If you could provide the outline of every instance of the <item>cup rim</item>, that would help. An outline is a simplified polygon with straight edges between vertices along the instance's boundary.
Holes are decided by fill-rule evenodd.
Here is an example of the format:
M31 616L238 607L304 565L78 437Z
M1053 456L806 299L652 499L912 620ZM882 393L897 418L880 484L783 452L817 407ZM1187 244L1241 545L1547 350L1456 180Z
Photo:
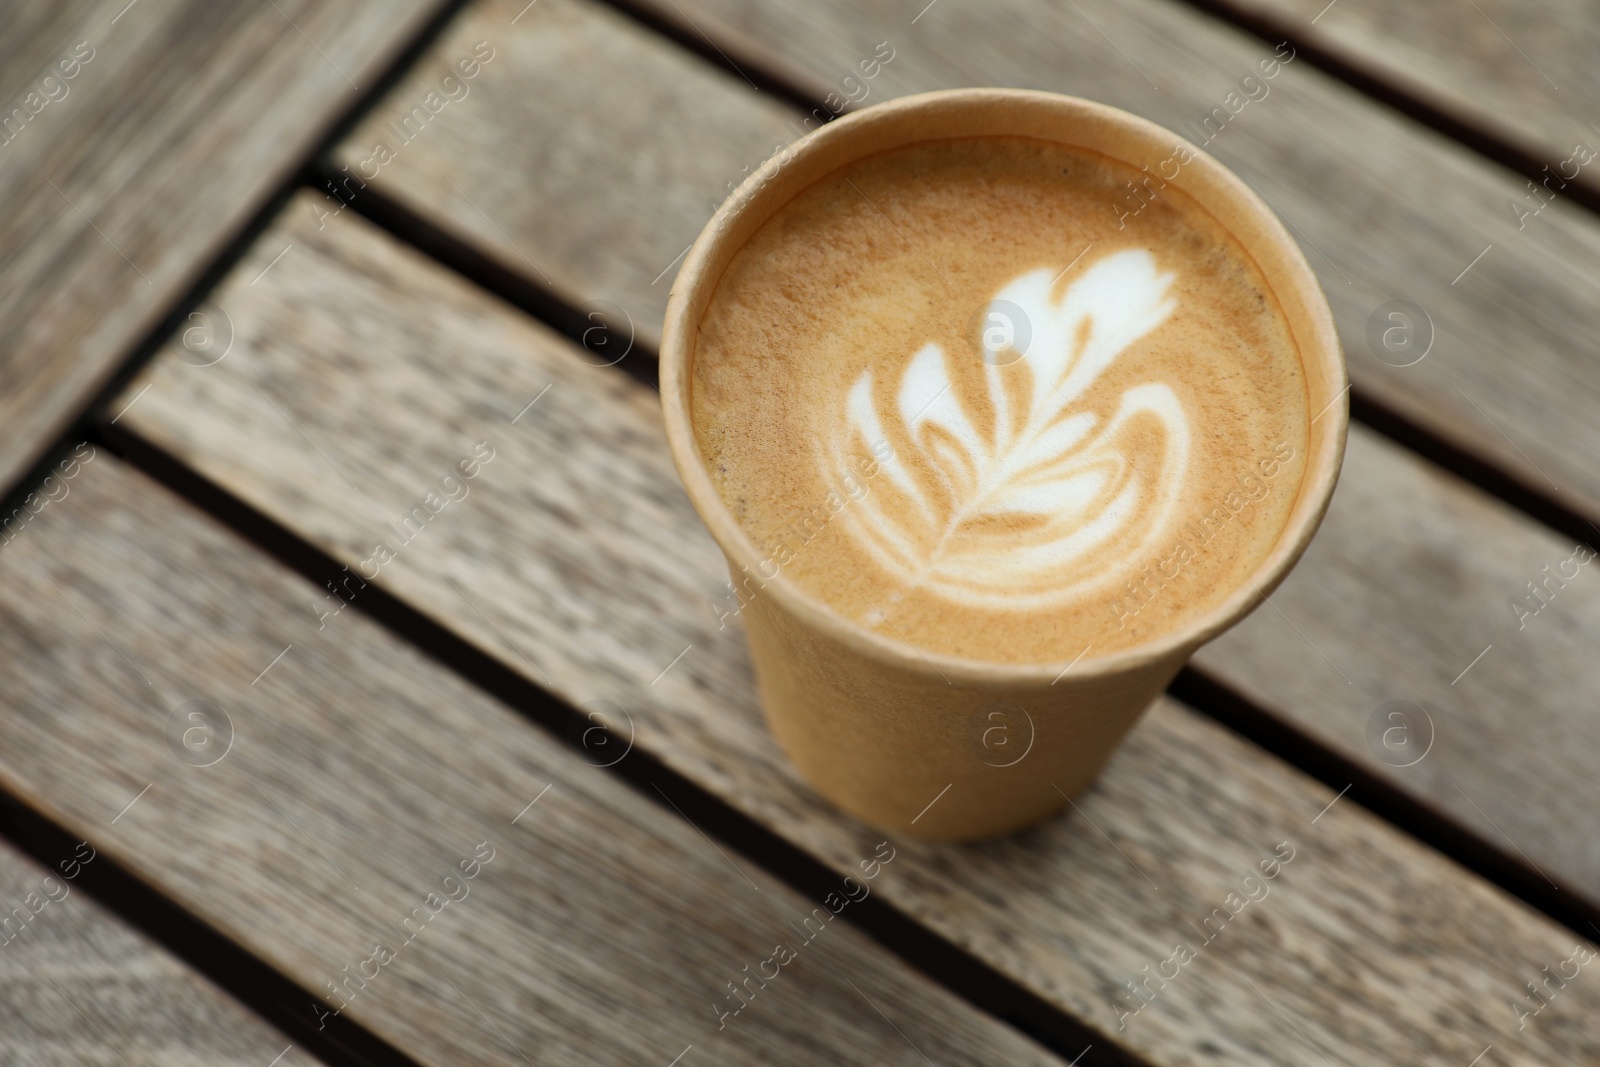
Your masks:
M807 134L751 173L710 219L688 251L669 295L660 350L660 388L669 448L691 502L732 566L758 574L763 556L715 489L691 422L692 363L699 322L730 258L752 233L795 196L836 169L881 151L871 134L941 113L1004 107L1053 113L1053 119L1112 126L1150 144L1185 148L1194 155L1186 166L1221 188L1220 199L1252 223L1260 238L1276 246L1282 284L1272 288L1281 305L1288 294L1298 295L1310 329L1295 338L1305 371L1309 405L1327 404L1310 422L1331 418L1330 427L1316 434L1308 425L1308 455L1297 497L1276 542L1245 582L1208 611L1151 640L1102 655L1048 663L983 660L918 649L908 641L884 636L842 615L783 573L761 578L757 598L768 597L807 626L884 665L951 684L1013 688L1050 687L1069 673L1078 683L1120 675L1191 652L1235 624L1266 600L1303 554L1325 514L1340 471L1348 427L1347 372L1331 310L1306 257L1270 207L1232 171L1186 139L1142 117L1090 100L1035 90L967 88L913 94L844 114ZM870 147L847 155L780 198L763 195L777 169L825 151L849 137L860 137ZM753 208L764 211L759 221L730 249L735 222ZM936 135L895 143L892 148L945 139ZM1314 378L1328 384L1316 396Z

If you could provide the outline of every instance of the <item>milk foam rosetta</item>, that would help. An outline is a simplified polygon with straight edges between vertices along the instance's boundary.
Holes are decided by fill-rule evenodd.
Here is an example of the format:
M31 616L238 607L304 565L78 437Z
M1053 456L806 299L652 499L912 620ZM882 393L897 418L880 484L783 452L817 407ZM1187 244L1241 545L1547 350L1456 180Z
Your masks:
M1125 250L1100 259L1056 300L1051 270L1036 270L1011 281L984 313L982 387L954 388L952 360L971 358L930 343L917 351L898 378L865 369L847 396L845 426L818 439L822 470L849 470L858 452L890 437L879 409L880 392L899 436L916 439L927 465L889 464L887 483L840 516L878 562L910 586L921 586L962 604L1008 609L1062 607L1105 580L1099 557L1111 542L1154 550L1166 533L1190 457L1189 419L1170 385L1156 380L1123 390L1108 415L1097 414L1083 401L1102 371L1169 316L1175 304L1165 296L1174 276L1158 273L1153 257L1141 250ZM1022 323L1031 335L1019 369L999 365L1014 349L1016 328Z
M1170 186L1131 220L1118 207L1136 170L1095 154L1017 137L937 141L866 158L811 186L772 217L732 259L702 320L693 367L693 426L719 492L765 556L759 574L737 576L742 599L780 572L848 618L926 651L1008 662L1054 662L1124 648L1173 629L1236 590L1271 549L1291 509L1303 469L1308 420L1304 374L1282 315L1253 262L1211 216Z

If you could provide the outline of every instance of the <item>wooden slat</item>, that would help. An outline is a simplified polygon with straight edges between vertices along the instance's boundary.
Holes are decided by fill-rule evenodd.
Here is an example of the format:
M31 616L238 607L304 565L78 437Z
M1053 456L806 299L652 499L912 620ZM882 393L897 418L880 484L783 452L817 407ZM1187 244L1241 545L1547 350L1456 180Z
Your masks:
M692 1063L923 1063L917 1048L937 1050L941 1063L1048 1062L1041 1049L940 989L839 921L802 943L801 919L829 901L809 901L714 844L663 804L647 800L352 610L321 628L309 606L319 592L104 452L79 468L68 493L0 554L0 685L8 706L0 721L0 780L302 985L340 1003L325 983L347 983L348 1013L424 1064L669 1063L693 1044ZM712 1006L786 940L798 955L721 1031ZM228 716L187 725L196 700L210 701ZM870 860L880 838L858 831L851 847Z
M1329 294L1357 385L1445 440L1482 455L1600 521L1600 469L1585 458L1600 451L1600 378L1591 341L1592 294L1600 284L1600 220L1568 203L1552 204L1521 232L1506 202L1524 192L1521 180L1297 61L1279 69L1262 100L1247 105L1206 148L1253 183L1294 228ZM741 176L760 137L747 134L716 147L716 129L781 128L772 102L732 75L700 78L693 107L659 112L657 101L694 66L693 56L657 39L652 50L647 32L587 0L544 0L512 26L515 0L485 0L467 11L445 42L339 151L341 163L364 157L393 115L410 106L471 41L493 31L509 57L522 48L548 61L489 67L473 88L482 100L381 170L374 184L452 225L505 267L581 290L584 302L616 301L628 308L642 337L653 337L672 272L649 288L652 299L630 304L686 245L711 212L675 213ZM867 103L908 92L967 85L1026 86L1089 96L1144 115L1188 136L1274 50L1174 0L1093 0L1066 5L1019 0L980 5L939 2L913 24L900 3L841 1L807 5L747 0L676 0L656 5L693 40L704 30L729 53L752 57L823 98L886 41L895 55L868 84ZM1368 324L1377 308L1400 298L1425 308L1437 333L1430 355L1412 367L1388 367L1368 347ZM572 152L577 145L612 154L586 169L580 187L545 179L525 162L534 151ZM634 272L625 283L569 261L617 258L553 233L613 234ZM678 191L669 180L692 154L695 175L723 175ZM686 150L684 128L696 129L709 125Z
M42 867L5 844L0 844L0 917L11 923L0 936L0 1062L38 1067L125 1067L129 1063L200 1067L265 1067L276 1059L277 1067L309 1067L316 1062L265 1023L107 913L80 890L76 881L99 857L91 844L60 855L54 867Z
M98 3L40 4L6 15L3 116L12 122L0 136L0 310L0 488L7 487L33 462L254 212L297 167L334 121L420 28L438 0L326 4L303 0L219 4L203 0L102 0Z
M726 576L724 563L681 493L664 448L657 395L615 370L587 365L581 352L347 213L321 229L298 203L216 296L242 326L235 354L203 370L164 354L133 388L150 387L123 422L332 554L354 565L477 439L491 441L496 453L464 499L382 567L376 581L570 702L610 699L629 711L636 744L842 870L854 863L864 830L822 804L797 779L761 724L737 624L719 631L710 605ZM1077 811L1017 838L964 847L906 844L877 889L898 907L1155 1062L1325 1063L1295 1027L1337 1062L1389 1061L1402 1048L1407 1062L1464 1065L1492 1042L1504 1063L1600 1054L1584 1024L1583 987L1520 1033L1506 1003L1554 950L1569 955L1572 936L1353 806L1323 788L1176 704L1160 701ZM1205 949L1204 976L1174 983L1121 1031L1111 994L1172 951L1280 841L1298 854L1260 910ZM279 241L292 239L306 255L252 287L247 282Z
M1574 544L1377 436L1357 428L1350 436L1345 471L1324 525L1302 562L1265 608L1195 656L1197 663L1323 743L1472 829L1489 844L1593 909L1600 905L1600 840L1591 830L1600 811L1600 781L1592 771L1600 752L1600 719L1593 714L1593 694L1600 689L1600 664L1591 653L1600 630L1600 575ZM1544 582L1545 607L1525 589L1529 581Z
M52 71L60 58L63 44L77 41L71 35L74 28L95 10L97 0L62 0L55 3L12 3L5 5L3 12L7 31L0 39L0 101L12 106L27 92L34 89L41 73ZM51 86L51 93L59 94L60 90Z
M1390 4L1372 0L1227 0L1226 6L1279 27L1360 70L1382 78L1472 128L1489 132L1547 166L1558 176L1573 176L1573 166L1557 170L1557 164L1570 159L1577 144L1599 151L1600 76L1592 60L1600 46L1600 28L1591 5L1578 0L1540 0L1535 4L1506 0ZM1577 167L1576 182L1591 189L1600 189L1594 166Z
M1523 853L1560 884L1593 902L1600 899L1600 847L1584 829L1600 809L1600 787L1590 769L1600 757L1600 727L1586 709L1600 671L1582 651L1600 627L1600 605L1582 577L1528 629L1519 630L1508 600L1574 548L1359 430L1336 508L1306 561L1273 603L1199 660L1225 680L1290 718L1314 737L1472 828L1506 854ZM384 189L493 253L503 230L557 287L594 298L612 294L643 328L660 320L667 281L648 285L710 212L686 207L715 187L715 180L662 180L688 154L703 173L715 158L736 178L747 148L734 137L718 146L711 132L777 122L777 105L609 10L580 0L543 0L512 28L494 4L474 6L399 98L408 99L470 41L498 26L506 65L483 73L466 112L379 176ZM1328 113L1336 134L1385 152L1432 159L1428 188L1398 181L1381 196L1404 201L1408 227L1421 232L1441 218L1429 199L1481 218L1471 206L1499 177L1293 64L1213 147L1239 147L1252 166L1310 110ZM1005 55L1025 65L1012 72L993 54L967 47L936 6L914 27L864 24L852 32L864 57L886 38L896 50L866 97L958 79L1030 82L1097 95L1116 89L1139 105L1144 81L1077 16L1055 38L1083 62L1041 61L1026 49ZM1586 420L1595 373L1582 385L1543 380L1527 345L1508 362L1487 324L1521 313L1471 296L1450 303L1450 318L1476 336L1441 339L1423 364L1402 370L1381 369L1364 346L1366 305L1352 318L1350 289L1335 275L1325 278L1342 315L1352 368L1376 391L1388 387L1372 370L1401 376L1436 367L1485 405L1465 376L1492 365L1524 387L1553 390L1543 440L1574 442L1569 422ZM1307 183L1298 224L1324 226L1351 256L1360 255L1396 294L1413 294L1396 280L1408 256L1409 229L1377 232L1367 223L1340 235L1334 222L1370 176ZM1439 745L1415 768L1390 767L1367 745L1366 724L1382 704L1400 698L1432 706ZM840 20L742 9L719 11L722 29L782 39L811 54L846 55ZM1549 285L1545 327L1565 336L1553 356L1590 366L1590 304L1561 278ZM685 117L698 131L694 153L679 152L676 130L658 125L653 102L679 84L692 85L700 107ZM1266 168L1289 176L1314 168L1332 147L1314 124ZM547 179L532 155L574 151L589 152L582 187ZM1600 257L1589 252L1522 265L1529 277L1592 276ZM1254 48L1200 20L1182 40L1240 57ZM1161 66L1170 92L1207 72L1187 54ZM1033 40L1038 31L1007 33L1003 7L995 28L971 27L973 40ZM1538 730L1513 730L1507 707L1536 709ZM1572 232L1597 253L1596 230L1585 218ZM387 111L382 108L349 145L367 144ZM1487 645L1499 643L1458 685L1449 684ZM534 105L551 92L563 94L559 109ZM491 226L451 189L453 184L493 221ZM498 244L509 267L528 266ZM1445 385L1445 406L1464 395ZM1340 257L1320 233L1316 245Z
M473 5L337 150L337 162L358 176L374 174L373 184L410 207L473 239L485 254L586 309L625 309L640 342L655 347L677 262L731 186L801 131L792 109L748 91L749 86L650 34L609 9L563 1L528 10L512 25L523 4ZM496 57L471 81L467 99L446 108L409 144L395 124L471 54L475 41L492 40ZM393 160L378 167L381 146L395 150ZM640 85L651 87L648 102L640 97Z

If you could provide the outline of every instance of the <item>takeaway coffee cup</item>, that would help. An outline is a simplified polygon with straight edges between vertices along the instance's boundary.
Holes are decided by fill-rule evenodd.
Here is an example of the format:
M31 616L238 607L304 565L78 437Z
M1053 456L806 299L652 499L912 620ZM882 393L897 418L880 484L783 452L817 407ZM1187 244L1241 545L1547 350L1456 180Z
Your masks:
M1347 428L1346 372L1328 305L1302 253L1267 206L1227 169L1168 130L1101 104L1040 92L971 88L909 97L840 117L768 161L717 212L688 253L669 300L662 345L661 384L669 445L691 501L729 561L769 728L806 781L845 812L886 830L929 839L968 839L1014 831L1056 811L1095 780L1117 744L1195 650L1255 609L1299 559L1322 519L1338 475ZM963 234L961 221L1013 167L1035 170L1061 152L1061 210L1037 202L1017 241L1091 232L1100 235L1055 277L1030 269L967 311L961 287L985 284L984 233ZM1218 378L1163 384L1159 368L1184 369L1173 323L1216 323L1229 315L1278 346L1254 365L1285 368L1285 416L1262 390L1222 394ZM808 508L818 462L860 483L803 558L773 549L769 512ZM896 182L940 182L944 158L979 191L950 199L952 221L881 200ZM1229 426L1290 425L1277 451L1256 461ZM913 338L925 306L930 340L860 356L851 336ZM1242 485L1223 494L1217 451L1249 460ZM1210 537L1251 532L1254 557L1203 546ZM1022 474L1016 448L1061 447ZM1219 289L1219 255L1253 279ZM1084 649L1051 645L1055 632L1093 636ZM900 305L892 271L918 272ZM862 256L828 257L860 237ZM1112 567L1133 575L1097 592ZM1166 232L1181 223L1214 240ZM1139 571L1144 545L1163 546ZM816 417L796 413L821 395ZM1209 413L1232 403L1226 425Z

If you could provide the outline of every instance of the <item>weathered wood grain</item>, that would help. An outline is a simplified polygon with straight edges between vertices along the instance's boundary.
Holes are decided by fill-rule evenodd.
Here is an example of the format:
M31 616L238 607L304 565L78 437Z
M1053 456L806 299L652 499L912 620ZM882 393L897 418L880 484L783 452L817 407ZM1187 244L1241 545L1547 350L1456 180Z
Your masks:
M1600 813L1600 782L1593 769L1600 754L1600 726L1590 696L1600 688L1600 665L1591 653L1600 630L1600 571L1570 542L1369 432L1355 430L1350 436L1345 471L1324 525L1302 562L1267 606L1197 655L1196 662L1322 742L1456 820L1592 907L1600 900L1600 838L1588 830ZM1538 598L1528 592L1528 582L1540 583Z
M597 309L620 304L640 341L655 347L676 263L725 195L751 170L801 132L792 109L756 94L735 76L716 69L607 8L562 1L523 11L524 3L476 5L468 9L394 90L337 149L337 162L409 206L472 238L486 256L549 287L572 304ZM395 123L443 81L479 40L490 42L496 56L471 83L467 99L446 109L409 143ZM394 160L379 165L381 145L394 149ZM641 84L650 86L650 101L639 98Z
M1337 504L1309 557L1269 608L1200 657L1201 663L1323 741L1469 826L1507 852L1523 851L1555 880L1592 900L1600 899L1600 842L1578 829L1600 810L1600 787L1590 770L1600 753L1600 732L1584 696L1598 684L1582 651L1600 629L1600 604L1580 581L1531 628L1519 629L1509 600L1574 548L1359 430ZM459 198L431 197L446 178L462 190L483 182L473 200L527 250L547 250L539 268L570 293L615 294L640 323L658 321L666 294L645 284L705 216L689 213L693 184L675 185L658 169L682 158L671 130L640 137L637 126L665 88L695 69L693 59L611 12L578 0L543 0L513 27L493 3L473 7L436 54L436 64L496 26L509 60L537 45L539 61L483 73L481 110L466 114L379 179L474 240L494 236ZM1338 118L1337 131L1354 137L1369 122L1386 150L1442 153L1472 190L1498 179L1309 74L1290 87L1291 64L1274 80L1294 96L1270 95L1217 142L1248 141L1247 154L1288 133L1270 125L1314 106ZM937 6L910 32L864 24L853 32L867 55L879 30L897 50L868 93L932 86L947 62L974 79L999 62L974 25L972 50L956 46L961 24L939 30ZM530 166L470 166L473 159L501 159L510 150L495 140L571 146L614 161L589 173L647 173L651 179L552 184ZM1404 699L1431 705L1439 744L1421 765L1400 768L1397 754L1368 747L1366 724L1387 701ZM1446 340L1417 368L1380 368L1344 303L1351 364L1402 376L1434 364L1452 378L1465 359L1522 376L1527 364L1508 361L1488 338ZM696 95L717 129L753 123L775 109L754 91L702 69ZM1101 40L1073 32L1062 41L1094 59L1064 87L1090 93L1089 75L1100 73L1113 88L1139 76ZM1562 357L1593 384L1592 355L1573 338L1590 327L1589 297L1573 298L1546 324L1567 334ZM822 17L798 20L784 38L815 53L844 54ZM767 40L787 15L717 10L721 28ZM718 156L731 171L740 151L697 130L694 167ZM1343 245L1407 243L1405 232L1367 233L1371 226L1342 235ZM1225 32L1201 25L1197 42L1237 53L1245 46ZM1195 59L1165 67L1176 86L1202 75ZM1487 321L1507 314L1482 301L1460 303L1459 312ZM1552 442L1569 414L1584 419L1581 390L1551 422ZM1508 721L1507 706L1538 709L1536 728ZM1273 165L1295 174L1315 145L1307 146ZM1487 645L1501 643L1455 686L1449 684ZM565 93L561 109L533 107L546 91ZM586 65L573 56L618 57L615 67ZM1306 200L1337 191L1320 183L1303 191ZM1411 213L1415 190L1393 188ZM1338 299L1347 289L1334 275L1328 289ZM606 133L614 127L631 131L625 144ZM744 51L758 51L761 40L739 40ZM573 240L582 254L563 252L562 240ZM607 255L591 243L611 239Z
M58 2L36 2L32 0L10 1L0 5L0 16L8 30L0 39L0 101L9 104L36 86L37 79L45 72L61 74L55 67L64 43L77 41L71 31L96 8L97 0L62 0Z
M692 1063L923 1063L917 1048L936 1050L942 1063L1049 1062L1043 1050L916 974L829 913L849 904L808 900L716 845L664 805L646 799L352 610L322 627L306 607L319 592L152 482L102 453L81 467L68 494L0 555L0 659L7 712L0 720L0 780L237 941L425 1064L668 1063L693 1045ZM797 953L720 1032L715 1005L787 940ZM870 861L880 839L858 830L850 847ZM790 927L826 903L810 937ZM226 714L190 719L206 700Z
M8 487L40 454L240 228L295 169L320 138L439 5L435 0L326 4L295 0L222 4L199 0L102 0L96 3L9 5L1 47L0 200L7 208L0 216L0 417L0 487Z
M1585 458L1600 452L1600 376L1592 343L1592 294L1600 283L1600 219L1567 203L1552 204L1521 230L1507 202L1524 194L1524 181L1297 61L1250 91L1267 94L1226 121L1207 149L1255 185L1292 226L1330 296L1356 384L1445 440L1485 457L1600 520L1600 469ZM701 75L691 107L662 109L690 60L673 45L656 39L657 62L640 60L644 31L588 0L542 0L514 25L515 0L486 0L465 12L427 70L374 110L370 127L339 149L346 163L470 41L493 33L510 53L522 37L537 41L542 63L492 66L479 79L484 106L463 114L380 172L376 185L446 223L512 269L530 273L525 254L553 284L581 294L581 303L618 302L629 311L642 338L653 338L672 272L650 285L711 214L702 199L721 182L675 187L670 182L692 155L695 173L737 179L764 142L756 131L785 128L771 101L730 75ZM1273 55L1275 50L1173 0L1092 0L1065 5L1016 0L978 5L941 1L920 17L899 3L676 0L654 6L696 40L702 30L731 55L752 57L821 98L847 91L842 81L886 41L895 54L866 85L866 104L902 93L968 85L1022 86L1087 96L1147 116L1198 142L1195 129ZM1378 309L1395 300L1410 300L1428 312L1436 335L1430 354L1415 366L1389 367L1368 346L1368 326ZM543 180L527 166L530 143L599 160L577 184ZM581 238L549 238L551 230L617 240L605 272L586 266L598 252Z
M346 213L318 230L310 212L297 205L216 296L240 325L235 353L213 367L195 368L165 354L133 388L150 387L122 422L354 567L447 469L482 439L496 450L464 499L436 517L374 580L572 703L610 699L629 713L634 743L841 869L853 864L865 830L822 805L796 778L761 725L737 620L719 631L712 605L727 572L680 490L663 445L657 396L618 371L590 366L573 346ZM1324 1063L1408 1062L1465 1065L1491 1041L1503 1063L1594 1054L1579 984L1521 1033L1508 1003L1570 935L1345 801L1319 816L1335 795L1172 702L1159 702L1079 809L1015 839L958 848L906 844L879 888L898 907L1155 1062ZM1281 841L1300 851L1268 901L1204 951L1204 976L1172 983L1122 1029L1112 996L1172 952ZM278 243L293 238L303 257L253 287L247 281ZM1355 485L1363 463L1388 446L1373 443L1352 453Z
M0 933L0 1062L38 1067L125 1067L129 1063L200 1067L267 1067L277 1056L278 1067L309 1067L316 1062L264 1022L106 912L74 885L86 862L91 865L98 856L91 844L65 853L53 867L45 868L0 842L0 916L7 924Z
M1486 130L1552 168L1571 157L1575 143L1600 150L1600 78L1592 59L1600 48L1600 25L1591 6L1579 0L1542 0L1534 5L1505 0L1436 0L1407 4L1387 4L1365 0L1227 0L1230 7L1280 25L1303 40L1401 88L1475 129ZM1578 183L1600 189L1593 167L1584 167L1577 175Z

